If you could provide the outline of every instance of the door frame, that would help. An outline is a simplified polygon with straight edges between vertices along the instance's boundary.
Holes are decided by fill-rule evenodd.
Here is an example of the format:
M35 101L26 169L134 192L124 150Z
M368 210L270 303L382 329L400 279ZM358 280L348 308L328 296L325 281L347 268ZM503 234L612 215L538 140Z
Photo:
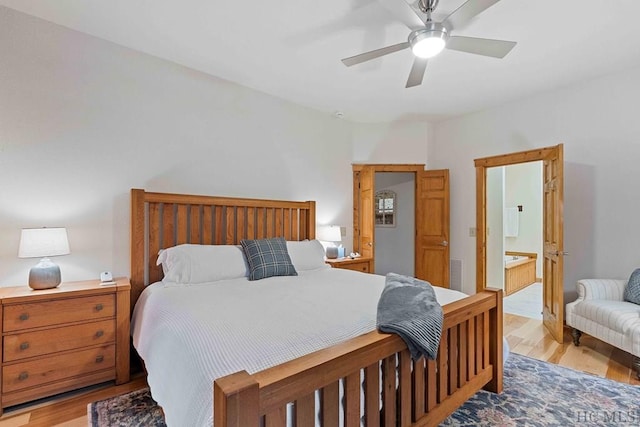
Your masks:
M526 151L475 159L476 175L476 271L476 291L480 292L486 289L486 266L487 216L486 207L487 185L486 181L488 168L512 165L537 161L547 161L553 154L559 154L559 159L562 163L563 143L559 145ZM557 307L563 307L563 292L552 292L553 298L552 304ZM561 188L560 193L560 205L555 207L560 211L559 226L562 227L562 201L563 197ZM542 277L545 288L543 293L547 291L550 284L545 272ZM550 226L545 218L542 235L546 236L547 232L546 228ZM564 254L562 247L557 247L556 252L556 257ZM562 236L560 236L559 245L563 246ZM555 278L562 285L562 277ZM544 184L546 174L543 173L542 179ZM559 340L557 334L553 333L555 339ZM547 255L545 251L545 264Z
M360 242L360 223L358 202L360 195L358 187L356 184L359 180L357 175L366 167L371 168L374 175L378 172L390 172L413 173L416 180L418 173L425 170L425 164L381 164L359 163L357 164L352 164L353 178L353 251L361 253ZM374 271L375 265L375 250L374 248L372 260L372 272ZM415 252L415 241L414 243L414 254ZM375 195L375 187L374 189L374 197ZM374 183L375 186L375 178Z

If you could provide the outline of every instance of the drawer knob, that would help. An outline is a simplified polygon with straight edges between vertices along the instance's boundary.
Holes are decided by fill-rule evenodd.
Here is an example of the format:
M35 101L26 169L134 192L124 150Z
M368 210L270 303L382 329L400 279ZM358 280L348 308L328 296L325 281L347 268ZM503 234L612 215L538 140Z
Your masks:
M96 363L102 363L104 360L104 356L102 355L98 355L95 360Z
M19 374L18 379L19 381L23 381L27 379L28 379L29 375L28 372L24 371Z
M29 342L22 342L20 345L20 350L25 351L23 350L27 350L30 346Z
M25 321L29 319L29 317L30 317L28 313L22 313L19 317L19 318L21 321Z
M103 308L103 304L97 304L95 307L96 311L101 311Z
M97 339L98 338L99 338L103 336L104 335L104 331L102 330L98 330L95 335Z

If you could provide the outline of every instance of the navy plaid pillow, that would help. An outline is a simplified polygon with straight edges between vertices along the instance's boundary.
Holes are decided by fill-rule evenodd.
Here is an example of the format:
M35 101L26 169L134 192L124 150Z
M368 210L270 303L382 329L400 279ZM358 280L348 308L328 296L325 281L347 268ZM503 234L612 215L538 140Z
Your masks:
M241 245L244 251L250 269L249 280L257 280L274 276L297 276L297 273L292 263L287 250L286 242L284 238L269 238L271 239L241 240Z
M631 275L627 285L624 292L624 300L630 302L637 304L640 304L640 268L635 270Z

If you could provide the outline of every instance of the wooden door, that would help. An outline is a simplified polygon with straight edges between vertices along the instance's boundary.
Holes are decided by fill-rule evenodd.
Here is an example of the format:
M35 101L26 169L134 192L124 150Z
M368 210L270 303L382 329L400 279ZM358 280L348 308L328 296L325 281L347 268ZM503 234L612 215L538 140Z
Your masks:
M354 250L358 252L364 257L370 257L372 260L371 270L375 271L373 266L375 243L374 203L375 197L375 171L374 166L361 166L359 171L354 171Z
M565 254L563 244L563 146L558 144L543 161L543 187L544 191L543 206L544 263L543 268L543 323L558 343L563 343L563 258Z
M450 260L449 237L450 231L449 206L450 202L449 191L449 170L423 171L416 172L416 229L415 252L415 276L421 279L429 281L432 285L449 288L449 266Z

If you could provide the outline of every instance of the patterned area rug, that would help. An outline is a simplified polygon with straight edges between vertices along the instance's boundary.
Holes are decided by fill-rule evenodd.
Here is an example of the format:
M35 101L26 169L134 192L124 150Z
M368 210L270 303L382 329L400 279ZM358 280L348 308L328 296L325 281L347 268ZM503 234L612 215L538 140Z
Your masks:
M162 410L151 397L148 387L130 393L95 402L88 404L88 410L89 426L94 427L128 427L132 426L145 427L166 427Z
M505 363L503 386L503 393L499 395L483 391L479 392L454 412L441 426L471 427L482 426L526 426L537 427L560 426L640 426L640 388L625 384L511 353Z
M443 422L441 426L471 427L482 426L529 426L533 427L566 426L640 426L640 388L572 370L512 353L505 364L504 379L504 391L501 395L480 391ZM93 427L130 426L165 426L162 411L151 398L148 389L143 389L128 394L92 403L88 407L89 424Z

